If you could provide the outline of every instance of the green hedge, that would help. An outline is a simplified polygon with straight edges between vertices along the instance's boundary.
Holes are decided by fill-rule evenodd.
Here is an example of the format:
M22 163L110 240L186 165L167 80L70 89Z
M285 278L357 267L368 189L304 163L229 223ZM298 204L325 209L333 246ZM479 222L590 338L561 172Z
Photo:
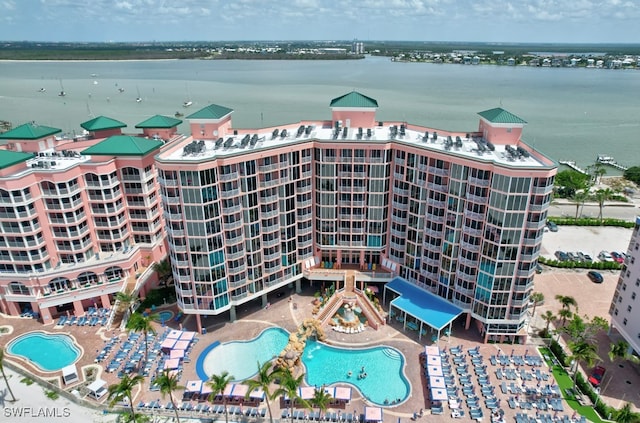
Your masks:
M621 219L605 218L601 220L596 218L580 218L576 219L572 217L548 217L548 221L554 222L558 225L579 226L610 226L615 227L634 228L635 222L626 221Z
M166 303L169 304L176 302L175 290L173 286L169 287L163 287L152 290L147 293L145 298L140 304L136 310L141 313L152 306L160 306L164 304L166 299Z
M551 267L562 268L567 268L571 269L575 268L584 269L611 270L618 270L622 269L623 265L616 262L608 262L596 261L586 262L564 261L560 261L553 259L546 259L545 257L539 256L538 260L540 264L543 264Z
M551 351L558 360L562 365L562 366L566 367L568 364L567 362L568 358L565 352L562 347L557 341L553 340L552 340L549 347Z

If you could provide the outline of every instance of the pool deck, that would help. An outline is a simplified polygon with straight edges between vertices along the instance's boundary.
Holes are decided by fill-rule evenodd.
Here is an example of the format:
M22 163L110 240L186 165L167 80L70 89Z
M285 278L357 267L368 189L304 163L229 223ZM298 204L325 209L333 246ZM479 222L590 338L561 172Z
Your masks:
M203 324L207 329L207 335L196 335L199 339L190 354L190 363L186 363L180 383L184 385L189 380L198 379L195 368L197 359L201 352L214 341L248 340L254 338L267 327L278 326L290 331L295 331L304 318L311 317L313 291L308 288L300 294L285 290L283 295L270 297L270 305L267 309L254 302L238 308L236 322L228 322L228 314L203 318ZM425 345L431 344L430 336L423 337L419 343L417 331L403 331L401 324L395 321L377 330L367 329L361 333L349 334L335 332L326 327L327 340L330 344L346 347L361 347L377 345L389 345L401 351L406 359L405 373L411 384L412 394L405 402L384 408L384 422L397 422L398 418L406 420L421 409L428 413L428 392L419 359ZM538 307L535 315L540 316L547 309L557 311L561 307L554 298L555 294L573 295L580 304L590 304L581 308L581 312L607 317L608 303L597 298L611 298L617 277L614 273L605 275L605 283L598 285L590 284L582 272L572 271L546 271L536 277L536 291L542 292L546 298L545 305ZM68 326L56 329L53 324L45 326L34 320L22 318L7 318L3 316L0 320L0 325L11 325L13 333L0 335L0 345L4 346L18 335L35 330L42 330L53 333L69 333L84 348L84 354L76 364L82 377L82 367L94 365L95 354L110 337L116 335L126 339L126 334L118 331L108 331L103 328ZM457 321L453 327L451 340L444 338L439 341L440 348L462 345L463 351L478 346L487 364L491 382L496 386L497 397L502 401L502 408L505 412L505 421L514 421L515 413L522 411L509 409L506 403L509 396L501 394L495 375L495 368L488 363L489 357L501 351L506 354L524 355L525 350L532 352L536 345L482 344L482 339L475 329L464 330ZM608 371L609 383L605 380L604 398L611 406L620 407L624 401L630 401L637 409L640 404L640 398L630 394L640 382L636 367L625 362L622 368L609 362L606 353L609 343L604 334L599 346ZM148 377L144 387L135 392L135 402L159 400L165 405L169 397L163 399L159 393L148 391ZM9 360L32 373L45 379L60 376L60 372L48 373L39 372L28 363L8 355L4 359ZM345 412L362 412L366 402L354 389L353 397ZM167 326L178 329L195 330L195 318L189 316L179 324L172 320ZM453 421L446 406L444 415L427 416L428 421ZM102 371L98 376L111 384L119 382L116 374ZM281 412L277 402L272 405L275 420L279 419ZM564 401L565 412L560 414L572 415L572 411ZM485 419L489 422L491 414L488 409L484 408ZM544 327L539 320L533 319L532 326ZM165 329L154 323L159 332ZM466 416L469 408L463 406ZM615 383L624 379L627 383Z

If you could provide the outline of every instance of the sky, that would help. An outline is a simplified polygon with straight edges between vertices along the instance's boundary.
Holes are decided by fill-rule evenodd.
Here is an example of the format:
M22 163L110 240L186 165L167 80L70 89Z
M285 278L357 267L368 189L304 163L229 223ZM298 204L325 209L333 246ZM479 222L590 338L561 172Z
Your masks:
M640 43L640 0L0 0L0 41L100 42L161 41L302 40L378 40L567 43Z

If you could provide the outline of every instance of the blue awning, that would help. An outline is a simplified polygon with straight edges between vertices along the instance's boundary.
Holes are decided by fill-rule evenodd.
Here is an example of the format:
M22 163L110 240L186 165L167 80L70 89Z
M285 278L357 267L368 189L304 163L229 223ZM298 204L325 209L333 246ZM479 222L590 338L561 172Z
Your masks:
M391 305L425 323L429 326L437 330L443 329L463 312L463 310L450 302L430 292L420 288L399 277L396 277L385 285L385 289L389 289L400 295L391 302Z

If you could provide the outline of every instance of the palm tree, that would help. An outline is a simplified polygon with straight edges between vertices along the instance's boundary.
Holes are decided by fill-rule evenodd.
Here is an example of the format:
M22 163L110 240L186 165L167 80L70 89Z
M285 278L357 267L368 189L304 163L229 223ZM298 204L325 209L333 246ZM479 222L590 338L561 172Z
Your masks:
M635 363L639 361L637 357L629 353L629 344L623 340L616 343L610 344L610 350L608 353L609 358L611 362L615 362L618 359L622 359L629 360Z
M618 410L615 417L615 421L619 423L629 423L636 422L640 419L637 413L632 412L631 408L631 404L627 402L622 408Z
M267 361L261 365L259 361L257 362L258 368L258 372L255 378L244 381L244 382L249 388L247 395L248 397L252 391L257 388L261 389L265 394L265 399L268 410L270 423L273 423L272 410L271 412L270 401L277 397L270 391L270 387L276 378L280 377L282 373L280 370L275 370L271 371L271 363Z
M292 423L293 423L293 406L296 401L303 406L308 408L308 403L299 396L299 387L303 384L304 374L302 374L297 378L293 376L290 369L286 368L282 372L282 377L280 387L276 390L274 394L279 395L285 395L289 398L290 404L290 409L289 413Z
M596 346L590 343L586 342L569 342L569 348L572 354L571 358L574 362L574 372L573 379L575 384L577 372L578 374L578 364L581 362L585 362L588 367L592 367L599 358Z
M311 400L311 404L316 407L318 407L320 413L326 413L328 406L332 399L331 395L324 390L325 389L320 389L316 388L314 392L314 396Z
M576 209L575 219L577 220L578 219L580 215L580 211L581 207L584 207L584 204L589 197L589 195L588 191L584 190L579 190L581 191L576 191L572 197L572 199L575 203Z
M548 333L549 331L549 327L551 323L556 317L553 313L552 311L548 310L543 314L542 313L541 317L546 323L545 332Z
M559 301L564 309L570 309L571 307L572 306L577 308L577 303L576 301L573 297L569 296L565 296L559 294L555 296L555 299Z
M171 264L168 258L159 262L155 262L153 265L153 270L157 273L159 280L166 283L172 275L172 269Z
M135 408L133 402L133 389L144 381L144 376L138 375L131 377L125 373L119 383L109 385L108 390L108 396L109 406L112 407L117 403L126 398L130 408L133 421L136 422L137 418L135 412Z
M220 374L213 374L210 380L205 383L212 388L212 392L209 399L211 401L215 395L219 394L222 396L223 404L225 415L225 422L228 423L227 397L223 394L227 386L235 377L229 375L227 371L224 371Z
M175 411L177 423L180 423L179 415L178 410L174 401L173 394L174 391L181 390L185 387L178 385L178 377L169 370L165 369L155 380L155 382L158 386L164 400L165 395L168 394L173 410Z
M567 308L563 308L558 312L558 316L562 319L561 324L563 327L566 323L567 319L571 319L572 318L574 314L571 310Z
M533 303L532 319L535 316L536 308L538 304L543 302L544 300L544 294L539 292L535 292L531 294L530 299Z
M119 310L120 312L124 312L125 310L130 309L136 300L136 296L129 290L127 292L123 291L117 292L115 296L116 300L120 303Z
M10 386L6 375L4 369L4 350L1 346L0 349L0 371L11 396L12 400L11 401L15 403L16 399L12 391Z
M127 323L127 328L136 332L143 332L144 336L145 346L145 358L144 362L146 363L148 356L148 334L150 333L155 334L156 332L151 323L151 317L140 314L134 313L131 317Z
M608 189L603 189L597 190L595 194L595 198L598 204L599 208L599 215L598 217L601 223L603 219L603 211L605 202L611 199L614 193L611 189L607 188Z

